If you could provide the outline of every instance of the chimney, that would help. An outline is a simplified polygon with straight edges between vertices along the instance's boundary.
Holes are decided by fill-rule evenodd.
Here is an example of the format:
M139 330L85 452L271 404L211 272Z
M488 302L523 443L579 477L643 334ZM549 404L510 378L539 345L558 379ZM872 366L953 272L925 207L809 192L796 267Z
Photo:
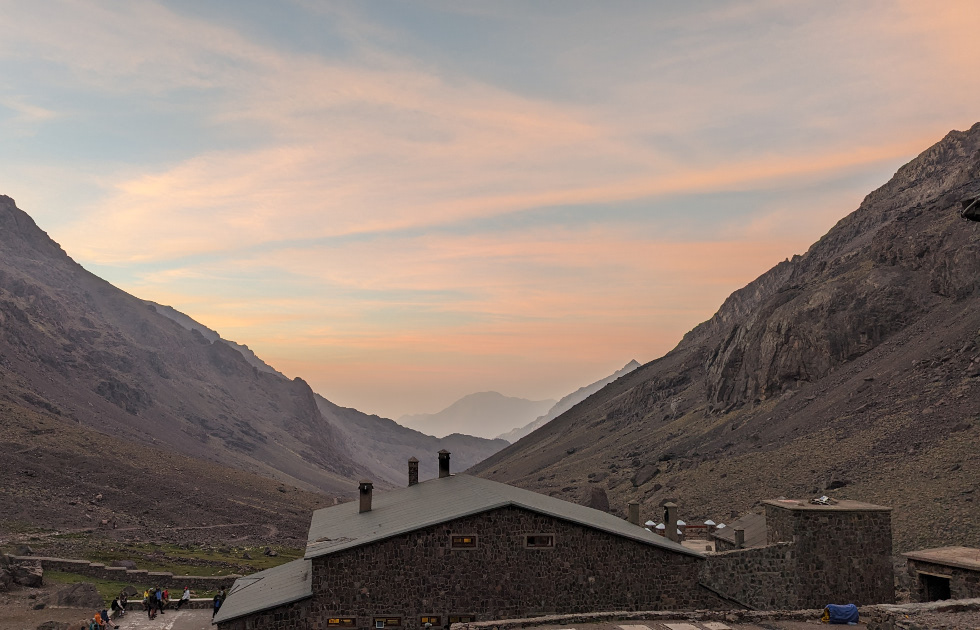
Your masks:
M628 521L633 524L639 526L640 524L639 502L634 500L629 502L628 503Z
M679 541L679 537L677 533L677 506L674 502L669 502L664 505L664 521L666 537L670 540L677 542Z
M368 480L362 480L359 485L360 503L360 507L359 512L362 513L371 511L372 507L373 483Z
M448 477L450 476L450 452L444 449L443 449L438 452L439 464L439 478Z
M408 461L408 486L410 487L419 483L419 460L412 456Z
M743 549L745 545L745 532L743 528L737 528L734 530L735 536L735 545L737 549Z

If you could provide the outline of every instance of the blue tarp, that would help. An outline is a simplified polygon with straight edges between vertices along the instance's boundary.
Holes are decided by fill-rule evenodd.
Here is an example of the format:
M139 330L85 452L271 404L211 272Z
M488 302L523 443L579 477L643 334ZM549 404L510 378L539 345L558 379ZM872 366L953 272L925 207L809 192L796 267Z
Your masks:
M828 604L825 608L829 616L829 624L845 624L856 623L860 620L857 606L853 604L842 605Z

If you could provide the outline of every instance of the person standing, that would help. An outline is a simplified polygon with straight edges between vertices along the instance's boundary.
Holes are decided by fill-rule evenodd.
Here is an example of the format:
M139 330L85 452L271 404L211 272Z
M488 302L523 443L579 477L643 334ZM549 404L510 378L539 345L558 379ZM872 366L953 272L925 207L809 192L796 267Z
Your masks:
M214 618L221 606L222 602L221 596L223 591L219 591L213 598L213 611L212 618Z

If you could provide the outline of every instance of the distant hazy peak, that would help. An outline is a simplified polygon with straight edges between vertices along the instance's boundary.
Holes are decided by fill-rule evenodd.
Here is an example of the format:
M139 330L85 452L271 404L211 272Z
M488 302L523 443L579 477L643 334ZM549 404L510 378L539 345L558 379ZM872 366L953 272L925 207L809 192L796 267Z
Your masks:
M534 418L554 405L555 401L550 399L535 401L514 397L509 397L493 390L466 395L439 412L403 415L398 419L398 423L409 426L430 435L441 437L454 433L461 433L491 439L500 428L518 422L526 422Z
M559 400L545 415L540 416L526 425L517 427L496 437L513 443L555 418L615 380L637 369L641 364L635 360L631 360L628 364L613 374L601 380L581 388Z

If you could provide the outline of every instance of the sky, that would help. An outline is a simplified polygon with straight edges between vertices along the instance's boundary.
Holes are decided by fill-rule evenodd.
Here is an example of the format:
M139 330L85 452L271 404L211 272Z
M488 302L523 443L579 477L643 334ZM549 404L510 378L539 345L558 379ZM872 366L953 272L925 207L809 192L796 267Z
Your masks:
M727 295L815 241L901 166L953 129L967 129L980 119L978 1L618 1L286 1L0 0L0 187L81 265L132 294L176 307L342 406L390 417L440 410L466 394L490 390L531 399L559 398L622 367L632 359L647 363L669 351L689 329L713 315Z

